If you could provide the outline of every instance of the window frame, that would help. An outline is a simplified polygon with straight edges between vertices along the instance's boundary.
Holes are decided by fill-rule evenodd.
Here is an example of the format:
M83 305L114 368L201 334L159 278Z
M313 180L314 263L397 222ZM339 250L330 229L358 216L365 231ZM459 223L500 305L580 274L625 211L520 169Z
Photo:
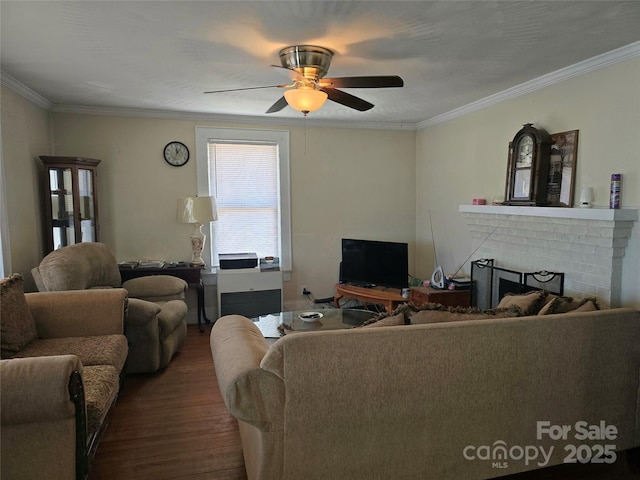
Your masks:
M12 271L11 253L10 244L9 227L8 208L6 191L4 158L2 153L3 147L1 130L0 133L0 278L6 278Z
M274 142L278 144L279 158L280 207L280 233L281 241L280 266L282 271L291 271L291 218L290 185L290 157L289 132L285 130L271 130L213 127L196 127L196 157L197 195L202 196L209 195L209 178L208 145L210 141L259 141ZM207 264L217 267L218 261L211 258L211 249L212 243L208 241L208 245L203 253L204 260ZM208 236L212 239L213 229L213 221L207 225Z

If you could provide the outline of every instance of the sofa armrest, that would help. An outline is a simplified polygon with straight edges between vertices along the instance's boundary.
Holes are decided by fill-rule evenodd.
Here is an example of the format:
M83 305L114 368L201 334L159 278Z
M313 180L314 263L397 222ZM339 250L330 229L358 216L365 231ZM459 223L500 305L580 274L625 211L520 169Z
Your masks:
M127 296L127 291L121 288L114 289L100 289L48 292L28 293L24 295L35 322L39 338L53 338L118 334L122 334L124 330L123 322Z
M237 315L229 315L216 320L210 336L210 343L219 387L226 405L233 416L266 431L282 430L284 423L284 409L285 397L283 380L274 374L259 367L260 363L270 346L253 322L245 317Z
M136 298L129 298L127 316L125 320L125 332L129 345L129 351L126 368L128 373L152 372L160 368L160 328L158 318L161 309L157 304Z
M161 310L160 306L155 303L136 298L130 298L128 302L127 316L125 322L125 331L132 326L141 327L146 325L149 328L157 328L153 325L157 323L157 315Z
M75 408L69 394L69 383L71 375L74 371L82 372L82 364L76 355L58 355L54 356L9 359L0 361L0 377L1 419L2 427L19 424L53 422L57 420L75 418Z
M82 364L76 355L8 359L0 361L0 383L2 460L0 474L2 478L58 478L80 478L77 473L86 471L86 459L78 449L84 448L86 437L82 431L85 416L83 411L77 412L70 393L70 379L82 374Z
M168 275L151 275L142 277L135 278L125 281L122 285L128 292L130 297L143 299L149 301L157 301L184 300L188 284L183 279Z

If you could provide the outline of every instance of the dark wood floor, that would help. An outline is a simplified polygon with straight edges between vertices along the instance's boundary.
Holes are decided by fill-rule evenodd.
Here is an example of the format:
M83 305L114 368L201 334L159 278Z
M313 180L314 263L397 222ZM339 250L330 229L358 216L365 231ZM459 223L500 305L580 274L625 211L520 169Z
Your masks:
M246 480L237 423L228 413L218 389L209 346L209 332L199 333L196 326L190 325L187 340L182 352L176 356L167 368L157 374L128 376L94 460L89 480L135 480L139 479L170 480L179 479ZM628 468L626 455L623 453L614 465L564 465L501 478L505 480L638 480L640 476Z
M227 411L218 388L209 345L209 332L200 334L196 326L189 325L188 336L184 347L167 368L155 374L126 376L123 390L111 415L107 429L99 447L91 469L89 480L128 480L145 479L162 480L185 479L246 480L237 424Z

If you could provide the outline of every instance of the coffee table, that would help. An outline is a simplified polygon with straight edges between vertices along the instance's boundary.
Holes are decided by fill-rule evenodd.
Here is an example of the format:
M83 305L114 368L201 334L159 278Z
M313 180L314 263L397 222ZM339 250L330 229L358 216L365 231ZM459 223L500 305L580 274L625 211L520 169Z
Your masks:
M374 312L356 309L347 309L330 308L326 309L293 311L275 313L261 316L251 319L261 331L265 338L279 338L284 333L319 331L353 328L360 325L377 314ZM305 322L302 318L309 320Z

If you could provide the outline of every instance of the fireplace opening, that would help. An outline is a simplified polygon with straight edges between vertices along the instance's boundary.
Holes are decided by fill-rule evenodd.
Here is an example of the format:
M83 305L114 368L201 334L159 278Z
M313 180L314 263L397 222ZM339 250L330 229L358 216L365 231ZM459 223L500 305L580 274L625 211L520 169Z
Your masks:
M471 262L471 278L472 284L471 305L483 310L496 308L502 298L507 294L520 294L535 290L544 290L560 296L564 294L564 273L543 271L534 272L522 272L498 267L494 265L494 259L480 259Z

